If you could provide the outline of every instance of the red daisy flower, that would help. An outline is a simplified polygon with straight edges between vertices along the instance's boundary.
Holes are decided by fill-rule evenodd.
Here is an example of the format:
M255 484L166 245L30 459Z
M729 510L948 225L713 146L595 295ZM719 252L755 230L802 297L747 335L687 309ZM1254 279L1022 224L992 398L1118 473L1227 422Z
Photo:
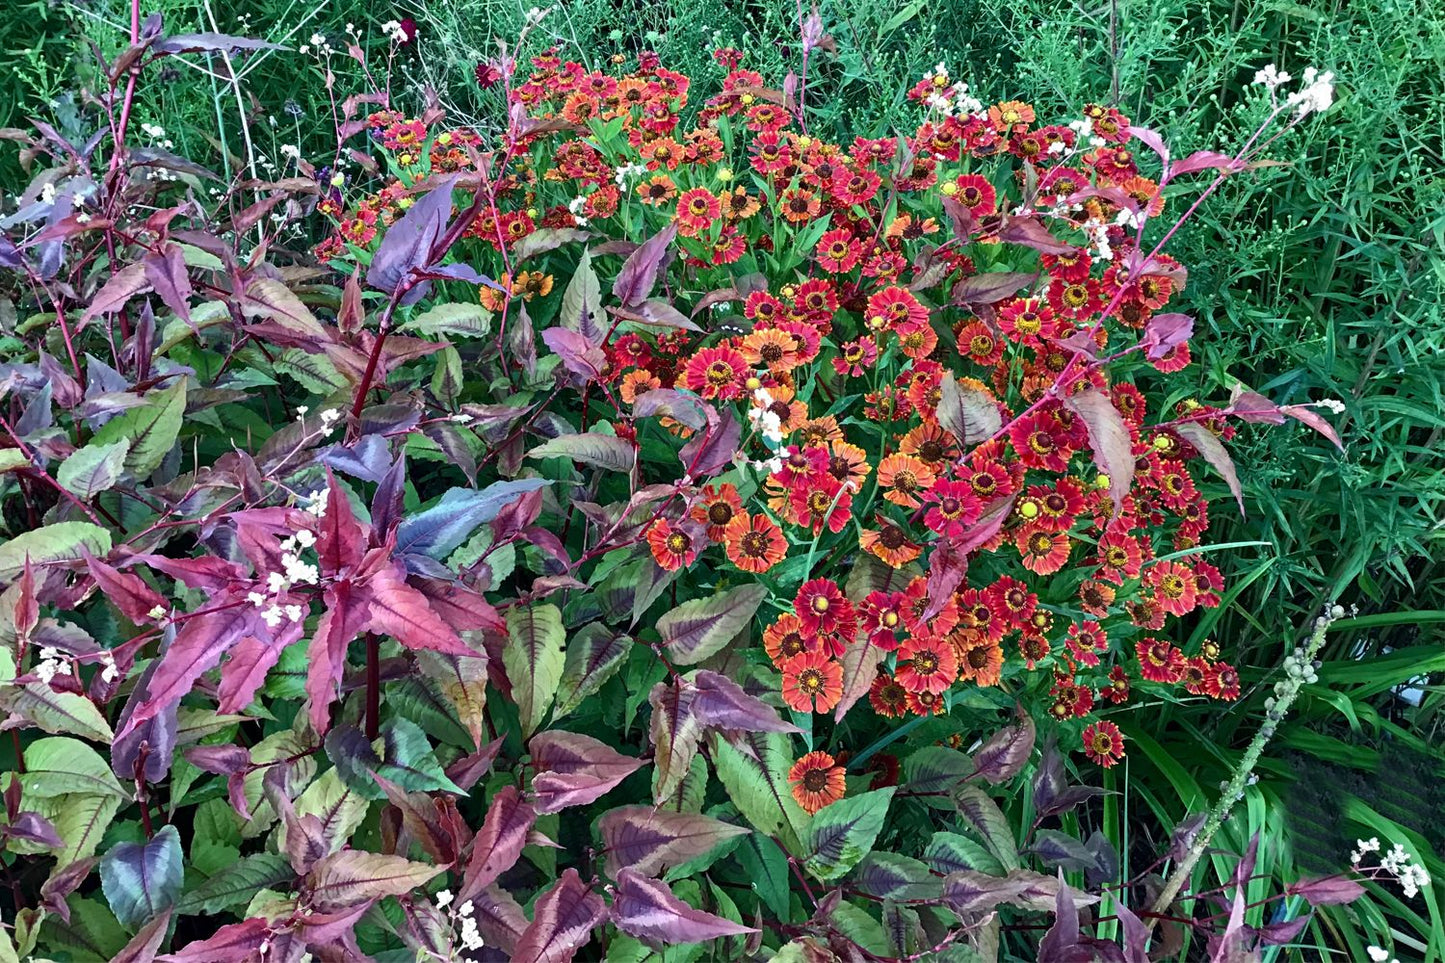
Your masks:
M1239 697L1241 688L1240 678L1236 670L1227 663L1218 662L1209 666L1204 681L1205 692L1211 697L1219 700L1232 701Z
M1128 698L1130 691L1130 681L1122 666L1115 665L1110 671L1108 678L1108 685L1102 690L1101 695L1116 705L1124 703Z
M684 386L706 399L734 400L743 396L747 377L751 372L743 355L735 349L724 345L702 349L690 358L685 368L683 378Z
M1171 561L1154 563L1145 574L1144 583L1153 589L1155 601L1164 612L1176 616L1182 616L1195 608L1198 600L1197 582L1193 571L1187 566Z
M870 687L869 702L875 712L886 718L900 718L907 710L907 691L892 675L885 671L880 672Z
M805 632L815 637L827 634L837 634L851 637L856 625L856 615L851 602L847 599L834 581L827 579L815 579L806 582L801 586L795 598L794 609Z
M900 645L896 634L904 630L902 610L905 598L901 592L872 591L857 605L857 613L861 627L869 636L870 643L885 651L892 651Z
M1135 649L1143 678L1149 681L1173 684L1178 681L1183 671L1185 658L1181 652L1167 641L1147 636L1137 641Z
M1085 754L1091 761L1104 768L1111 768L1124 756L1123 737L1117 726L1111 722L1099 720L1086 727L1083 733L1083 742Z
M924 502L929 505L924 521L930 530L946 536L959 536L978 519L982 508L979 500L968 483L954 480L941 480L936 482L923 497Z
M1065 472L1071 450L1067 432L1054 414L1041 411L1018 419L1010 427L1008 433L1010 442L1026 467L1055 472Z
M1040 527L1029 527L1019 530L1014 540L1021 556L1022 563L1026 569L1041 575L1053 573L1064 567L1069 558L1072 542L1066 533L1046 530Z

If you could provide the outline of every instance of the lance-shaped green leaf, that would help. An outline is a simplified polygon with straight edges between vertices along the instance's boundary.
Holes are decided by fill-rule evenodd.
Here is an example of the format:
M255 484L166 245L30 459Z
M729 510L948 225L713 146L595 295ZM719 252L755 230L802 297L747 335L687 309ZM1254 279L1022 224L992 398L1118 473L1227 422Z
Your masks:
M800 853L809 818L793 797L787 774L792 764L792 744L788 735L781 733L743 733L730 740L715 735L710 742L711 754L717 774L731 800L750 825L758 832L778 837L791 853Z
M340 726L332 729L325 738L326 753L338 770L340 778L350 790L372 800L385 799L385 794L372 777L372 772L407 790L446 791L462 794L462 790L448 779L422 729L408 719L394 716L381 727L379 752L354 726Z
M754 583L737 587L705 599L698 599L683 603L662 616L656 624L670 661L675 665L695 664L718 652L731 641L750 623L767 592L766 586Z
M82 560L87 553L98 556L107 555L112 547L112 538L109 530L88 522L71 521L56 523L24 532L0 544L0 583L9 583L20 576L28 559L32 565L38 567L49 562Z
M24 772L19 775L24 800L51 798L68 794L112 795L127 800L128 795L116 778L106 760L88 744L72 738L55 737L38 739L24 749Z
M113 795L69 794L35 800L33 805L26 803L28 807L50 822L63 844L58 850L35 846L12 838L7 845L15 851L44 852L55 857L56 873L76 862L94 855L106 830L125 801Z
M1017 845L1007 819L992 798L979 787L971 784L963 784L955 788L953 792L955 805L971 827L977 832L990 852L1007 871L1020 868Z
M565 632L560 611L556 606L548 604L512 607L507 613L508 639L503 650L503 665L512 689L512 696L517 705L524 739L540 726L547 713L557 692L563 669Z
M407 332L438 336L483 337L491 332L492 313L477 303L446 303L436 305L406 322L400 329Z
M650 727L656 771L654 783L654 801L659 804L674 793L686 777L703 733L703 725L693 708L699 692L687 682L676 683L658 682L648 696L652 711Z
M177 914L214 914L245 907L262 889L275 887L294 879L294 871L286 856L274 853L256 853L231 863L180 898L175 907Z
M113 733L105 717L90 699L77 693L57 691L45 683L37 681L22 685L6 684L0 685L0 708L21 717L44 731L59 735L77 735L93 741L111 742Z
M457 718L467 730L478 749L484 744L484 710L486 701L487 661L484 651L478 651L478 658L461 658L422 651L417 653L417 665L423 675L435 681L439 690L456 711Z
M1123 501L1131 489L1135 470L1135 461L1128 425L1108 395L1100 389L1092 387L1066 398L1063 403L1085 423L1096 464L1109 477L1109 492L1116 516L1122 509Z
M133 928L151 919L174 903L181 890L184 873L182 850L179 834L174 826L166 825L146 843L121 843L113 847L102 859L99 866L103 891L115 916L124 926Z
M110 420L97 431L92 441L92 445L107 445L122 441L130 445L124 463L126 471L138 478L146 478L157 469L174 445L182 426L187 394L186 379L180 378L171 388L148 395L145 406L131 409Z
M131 443L127 438L108 444L91 443L76 451L59 465L56 471L56 481L68 491L83 500L88 500L114 486L121 476Z
M591 466L619 472L631 472L635 463L635 451L632 444L621 438L596 432L582 434L564 435L545 442L529 451L527 457L538 458L564 457Z
M913 752L903 760L904 784L911 793L936 796L951 806L951 801L946 794L975 771L974 763L969 756L959 751L939 746L925 746Z
M314 836L322 842L327 853L339 851L365 819L369 808L368 797L350 789L343 780L340 768L331 768L309 784L293 803L293 811L298 820L311 815L315 817ZM291 823L283 823L278 832L278 848L282 853L286 853Z
M749 833L749 829L699 814L655 809L650 806L628 806L608 811L598 820L598 829L607 851L606 872L615 880L622 869L629 868L648 876L660 876L666 869L687 864L697 868L698 861L706 862L710 854L720 854L739 837Z
M615 632L598 621L581 627L567 643L563 669L555 700L555 717L559 718L573 711L589 696L593 694L620 669L634 643L628 635Z
M344 850L325 857L317 862L308 875L305 886L313 907L320 911L333 911L355 906L373 899L406 894L427 882L445 869L401 857L353 850Z
M813 815L805 842L808 853L806 865L813 874L824 880L834 879L849 871L870 852L885 822L890 803L897 787L889 787L840 800L825 807Z
M854 876L855 884L861 891L883 899L906 900L937 899L941 894L941 881L933 875L928 864L913 858L890 852L872 852L860 863Z
M945 875L963 870L972 870L997 875L1004 871L1002 863L980 842L969 837L949 832L936 832L922 855L932 872Z

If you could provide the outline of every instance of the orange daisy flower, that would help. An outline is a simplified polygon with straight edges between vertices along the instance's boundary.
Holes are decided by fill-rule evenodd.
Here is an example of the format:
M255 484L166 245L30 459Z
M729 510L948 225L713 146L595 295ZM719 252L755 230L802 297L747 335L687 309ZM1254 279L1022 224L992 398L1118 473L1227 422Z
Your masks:
M666 519L660 519L649 528L646 538L654 558L659 566L668 571L675 571L691 563L696 559L699 549L692 536Z
M635 403L638 397L650 390L656 389L662 386L661 380L651 372L645 369L634 369L623 376L620 386L620 393L623 401L629 404Z
M898 682L909 692L925 692L940 693L946 691L959 675L959 666L953 646L946 638L923 636L906 639L898 649L899 662L894 674Z
M753 331L743 338L741 349L743 355L752 366L766 366L770 371L779 372L791 371L798 366L801 360L796 349L795 339L787 333L775 328L766 328Z
M743 512L733 519L721 536L729 559L739 568L745 571L756 573L766 572L786 557L788 545L780 526L763 514L751 515Z
M793 223L800 223L810 221L817 216L821 208L820 202L814 193L802 187L793 187L783 191L781 198L781 213L786 220Z
M671 178L664 174L657 174L637 186L636 192L645 204L658 207L670 201L677 196L678 192L675 184Z
M1004 656L1002 648L998 643L987 641L980 641L967 650L959 661L960 676L967 681L972 681L982 687L996 686L1000 682Z
M904 530L878 515L879 530L864 529L860 530L859 541L861 549L875 555L891 567L897 569L917 559L922 553L921 546L910 540Z
M794 798L809 815L842 798L846 792L846 781L843 767L836 765L833 757L826 752L813 751L800 758L791 768L788 775Z
M933 486L937 477L928 464L917 457L901 454L893 454L883 459L878 468L878 483L887 501L906 508L916 508L921 504L919 495Z
M700 504L694 505L689 516L707 526L709 540L716 542L722 541L725 531L732 522L741 515L745 515L742 501L735 486L731 484L723 484L719 486L710 485L706 487Z
M690 358L684 370L683 379L684 386L700 395L703 399L735 400L743 395L745 381L750 373L750 369L744 356L738 350L724 346L718 346L701 350Z
M764 630L763 641L765 650L774 663L779 666L813 647L803 630L801 622L794 613L782 613L774 623Z
M1019 551L1025 568L1039 575L1049 574L1059 570L1067 563L1072 543L1067 534L1060 532L1052 532L1037 528L1021 530L1015 537L1015 544Z
M843 666L820 651L806 651L788 660L782 666L782 695L785 703L795 711L826 713L836 706L842 695Z

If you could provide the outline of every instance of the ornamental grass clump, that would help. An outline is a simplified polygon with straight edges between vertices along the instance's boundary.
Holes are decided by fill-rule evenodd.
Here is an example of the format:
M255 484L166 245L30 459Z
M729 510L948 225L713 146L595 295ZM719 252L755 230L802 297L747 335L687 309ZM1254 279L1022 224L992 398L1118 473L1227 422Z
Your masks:
M1080 784L1129 757L1125 721L1140 700L1238 699L1241 677L1218 642L1181 646L1180 620L1219 603L1228 586L1208 538L1212 490L1246 508L1227 446L1243 423L1301 421L1335 438L1317 403L1279 406L1241 385L1230 399L1195 399L1171 377L1189 365L1194 318L1172 309L1189 277L1164 246L1220 183L1257 165L1274 137L1330 103L1330 75L1260 72L1272 113L1238 151L1172 158L1160 137L1101 103L1052 120L1017 100L986 104L941 63L907 92L918 119L909 131L836 143L808 132L808 66L832 47L817 13L803 19L800 68L775 87L726 49L721 90L703 91L645 51L623 70L591 70L551 50L523 65L508 51L477 69L509 107L491 129L454 127L434 104L412 112L382 88L336 103L336 153L279 181L236 183L213 211L186 190L205 169L124 139L131 94L118 79L104 104L120 122L83 151L43 134L29 149L56 162L37 177L0 250L27 313L9 383L6 518L17 535L0 550L3 682L21 772L6 794L10 851L56 858L47 879L17 887L20 952L62 944L78 904L135 960L173 942L172 961L322 958L643 959L648 946L689 944L687 959L952 959L953 948L1039 947L1039 959L1144 958L1147 939L1245 944L1278 936L1168 901L1145 912L1158 881L1119 872L1120 854L1102 834L1073 836L1102 791ZM164 38L150 20L136 28L130 64L201 50L243 54L254 42L212 35ZM1107 890L1123 949L1077 915ZM279 243L298 223L323 227L308 253Z

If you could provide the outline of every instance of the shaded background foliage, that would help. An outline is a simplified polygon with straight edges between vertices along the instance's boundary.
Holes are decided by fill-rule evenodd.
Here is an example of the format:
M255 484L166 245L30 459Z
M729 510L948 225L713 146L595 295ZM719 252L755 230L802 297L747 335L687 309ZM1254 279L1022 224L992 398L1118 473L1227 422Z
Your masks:
M1309 64L1336 72L1338 100L1323 122L1298 128L1269 151L1282 165L1231 178L1179 235L1172 252L1192 269L1186 299L1201 325L1193 371L1200 396L1221 396L1237 380L1283 403L1338 396L1346 402L1344 455L1301 425L1245 434L1235 448L1250 517L1230 517L1219 500L1211 540L1246 544L1224 554L1232 597L1192 626L1222 641L1254 687L1238 705L1156 706L1128 732L1139 750L1113 786L1149 806L1163 826L1210 799L1253 727L1274 674L1302 624L1329 600L1359 607L1359 616L1336 623L1317 686L1310 686L1262 769L1276 779L1252 788L1225 844L1267 832L1260 870L1287 876L1339 858L1356 835L1418 833L1438 854L1445 846L1439 827L1420 817L1439 803L1442 645L1445 629L1445 461L1439 454L1445 422L1445 323L1441 307L1445 241L1445 8L1430 0L1299 3L1288 0L1126 0L1091 4L1033 0L839 0L823 6L840 51L809 77L819 129L883 134L904 123L904 89L941 58L985 100L1016 97L1060 115L1110 90L1133 121L1158 129L1179 154L1235 143L1258 122L1242 93L1257 68L1272 62L1296 74ZM411 15L421 32L404 70L420 88L432 86L461 119L483 116L487 98L471 77L477 57L517 31L529 3L490 0L303 3L265 0L223 10L196 0L162 0L145 6L164 14L169 28L248 31L295 46L319 30L340 46L349 22L367 45L383 51L380 22ZM571 0L549 19L544 39L586 63L648 47L700 82L722 76L709 51L726 44L746 51L745 66L776 77L788 70L796 31L794 3L766 0ZM263 157L299 140L304 154L330 149L323 73L308 58L267 54L246 78L247 102L239 106L210 78L188 66L143 92L137 117L166 127L179 152L222 168L244 163L233 138L243 108ZM110 57L121 47L127 6L119 0L22 0L0 8L0 50L15 80L0 86L0 127L41 115L65 131L88 106L64 93L74 79L94 81L91 41ZM1404 914L1420 948L1445 946L1441 907L1432 901L1428 918ZM11 191L25 183L14 151L0 151L0 185ZM1342 939L1365 958L1358 935L1321 932L1344 917L1326 914L1314 924L1314 938ZM342 56L332 64L342 91L356 65ZM1128 853L1127 818L1115 806L1113 832ZM1376 891L1383 912L1399 910L1398 900ZM1384 655L1363 672L1356 659Z

